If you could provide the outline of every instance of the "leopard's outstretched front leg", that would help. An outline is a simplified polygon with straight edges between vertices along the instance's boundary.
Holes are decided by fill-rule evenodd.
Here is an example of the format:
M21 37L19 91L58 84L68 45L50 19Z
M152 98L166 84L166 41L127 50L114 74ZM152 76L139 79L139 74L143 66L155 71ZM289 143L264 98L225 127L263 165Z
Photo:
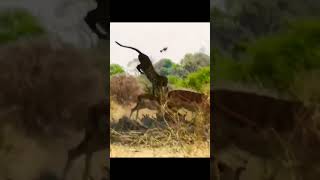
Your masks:
M98 38L103 39L109 40L107 39L109 39L108 34L109 33L104 34L99 31L97 27L98 22L99 23L101 24L102 20L97 18L96 15L97 15L96 10L91 10L93 11L90 11L84 19L87 24L90 28L98 37ZM105 31L107 31L107 25L106 27L103 23L103 26L102 26ZM107 21L106 18L105 21Z
M142 74L144 74L143 70L142 69L141 64L140 64L136 67L138 71Z
M87 24L94 33L101 39L109 40L110 39L109 34L109 25L107 11L108 5L108 1L106 0L96 0L98 5L96 9L89 11L84 19ZM100 31L97 27L98 23L105 32Z

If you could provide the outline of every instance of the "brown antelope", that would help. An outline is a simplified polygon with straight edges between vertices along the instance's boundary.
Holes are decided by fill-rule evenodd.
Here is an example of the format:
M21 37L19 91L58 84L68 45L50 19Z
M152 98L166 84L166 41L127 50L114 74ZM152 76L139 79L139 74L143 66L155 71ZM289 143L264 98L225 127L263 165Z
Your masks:
M89 177L91 162L90 164L91 158L93 153L98 151L107 149L110 142L109 133L110 132L109 125L109 110L107 102L103 101L90 107L88 111L88 116L87 123L85 129L85 134L84 138L79 145L75 147L68 151L68 156L66 164L63 173L63 179L66 179L67 174L71 167L74 161L75 160L82 155L85 155L85 167L83 175L83 180L87 180Z
M168 93L166 100L165 106L170 110L174 110L172 111L178 112L179 109L184 108L192 112L196 112L200 111L208 115L210 114L210 105L208 99L208 97L204 94L191 91L183 90L173 90Z
M264 129L274 129L276 132L281 133L291 132L294 128L296 124L302 120L310 119L314 110L307 109L301 102L278 99L272 97L259 95L251 93L245 92L240 92L228 90L215 90L212 95L213 97L214 111L214 115L217 120L217 125L227 122L229 122L240 127L246 127L263 130Z
M211 140L213 141L211 149L213 154L218 154L224 149L233 144L239 148L263 159L267 159L274 158L285 155L283 145L280 144L283 139L292 144L293 151L295 158L303 160L309 159L306 156L319 159L320 157L315 151L301 144L301 132L297 131L297 129L303 129L302 127L309 121L313 113L313 109L306 108L301 102L278 99L267 96L259 95L252 93L235 91L223 89L210 91L213 98L213 117L215 123L212 127ZM318 140L318 148L320 144Z
M200 93L184 90L173 90L168 93L168 94L166 98L165 107L167 107L169 111L169 112L174 113L178 112L179 109L184 108L192 112L196 112L201 111L207 114L208 115L209 114L210 106L207 100L208 97L205 95ZM160 99L150 94L145 94L138 96L138 101L136 105L131 111L130 118L135 110L136 111L137 111L136 119L137 119L139 110L142 109L146 108L148 109L160 111L161 109L160 103Z
M130 117L130 119L134 111L136 111L136 119L138 118L139 110L144 109L156 110L159 111L160 109L160 105L158 100L155 96L148 94L143 94L138 96L138 101L135 107L131 109Z

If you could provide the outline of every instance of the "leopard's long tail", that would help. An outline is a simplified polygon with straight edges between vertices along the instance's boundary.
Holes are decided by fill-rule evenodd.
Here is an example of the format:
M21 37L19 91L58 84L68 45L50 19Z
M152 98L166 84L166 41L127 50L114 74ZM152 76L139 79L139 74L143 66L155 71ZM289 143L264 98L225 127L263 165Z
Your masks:
M144 54L141 52L137 49L133 47L123 45L116 41L115 42L120 46L126 48L132 49L136 51L140 54Z

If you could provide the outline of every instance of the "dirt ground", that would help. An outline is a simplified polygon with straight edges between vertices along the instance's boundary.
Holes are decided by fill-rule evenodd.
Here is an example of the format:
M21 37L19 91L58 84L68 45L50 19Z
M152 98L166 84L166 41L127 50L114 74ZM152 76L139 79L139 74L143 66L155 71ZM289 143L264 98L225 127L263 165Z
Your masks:
M203 145L198 145L196 149L194 145L190 145L183 148L181 147L163 147L157 148L138 146L134 146L120 145L112 144L111 147L111 157L209 157L210 155L209 145L201 144Z
M55 179L60 179L62 176L62 172L66 162L68 150L78 144L84 135L74 133L66 138L59 140L51 140L45 147L34 140L26 137L13 128L7 128L2 131L2 146L0 149L0 179L25 180ZM109 165L109 161L107 157L107 151L95 152L92 158L91 176L95 180L99 180L106 176L103 170L103 165ZM81 179L84 166L84 155L74 162L74 164L69 173L67 179Z

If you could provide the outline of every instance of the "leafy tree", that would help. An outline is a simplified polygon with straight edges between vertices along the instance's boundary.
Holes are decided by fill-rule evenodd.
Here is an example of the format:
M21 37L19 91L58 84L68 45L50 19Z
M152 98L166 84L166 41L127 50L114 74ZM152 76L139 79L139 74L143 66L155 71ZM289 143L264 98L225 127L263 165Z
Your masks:
M187 76L188 72L182 65L176 64L175 64L172 69L171 74L177 76L181 78L185 78Z
M120 74L125 72L121 66L117 64L111 64L110 67L110 76L117 75L115 74Z
M247 27L247 30L255 35L259 35L265 33L273 32L278 29L280 22L281 24L281 19L280 17L282 16L281 12L277 6L277 5L276 1L266 1L252 0L248 0L241 4L241 8L234 19L243 27Z
M225 80L241 81L261 84L265 87L272 88L282 91L287 91L297 77L303 72L316 70L320 68L320 50L319 46L320 38L320 25L317 20L305 20L291 22L286 30L278 33L260 38L258 38L255 42L249 43L243 60L238 62L231 58L227 58L220 54L214 53L215 60L216 78L221 80L225 77Z
M191 73L194 72L203 67L210 65L210 60L209 56L203 53L201 53L189 54L191 53L185 55L185 57L181 60L181 64L185 70L189 72L187 73Z
M154 64L154 67L157 72L161 75L164 76L169 76L167 75L171 74L172 69L174 65L175 64L171 61L173 60L167 59L161 59L161 60Z
M248 52L251 62L248 69L251 76L258 78L261 81L267 86L275 87L280 90L284 90L288 88L293 81L296 75L303 71L308 71L320 68L319 54L320 50L319 44L320 40L320 25L317 20L304 20L304 21L292 23L287 31L276 35L264 38L261 38L249 46Z
M27 37L44 34L46 32L45 31L40 25L36 18L31 15L27 12L22 10L7 10L9 11L0 12L0 44L5 43L16 40L23 37Z
M245 77L247 73L246 74L245 67L245 62L240 62L236 61L232 58L223 56L222 54L218 52L214 49L211 49L213 55L212 58L213 63L214 63L212 71L213 71L213 80L214 82L223 81L233 81L235 82L244 80Z
M211 11L212 20L211 27L211 37L212 47L219 49L228 55L237 56L237 52L231 52L237 49L236 45L243 42L250 42L261 36L269 35L277 32L287 25L289 21L302 17L319 17L320 13L319 9L320 5L320 1L308 0L303 1L299 0L274 0L270 1L250 0L224 0L225 4L226 4L225 9L219 9L219 6L215 6Z

